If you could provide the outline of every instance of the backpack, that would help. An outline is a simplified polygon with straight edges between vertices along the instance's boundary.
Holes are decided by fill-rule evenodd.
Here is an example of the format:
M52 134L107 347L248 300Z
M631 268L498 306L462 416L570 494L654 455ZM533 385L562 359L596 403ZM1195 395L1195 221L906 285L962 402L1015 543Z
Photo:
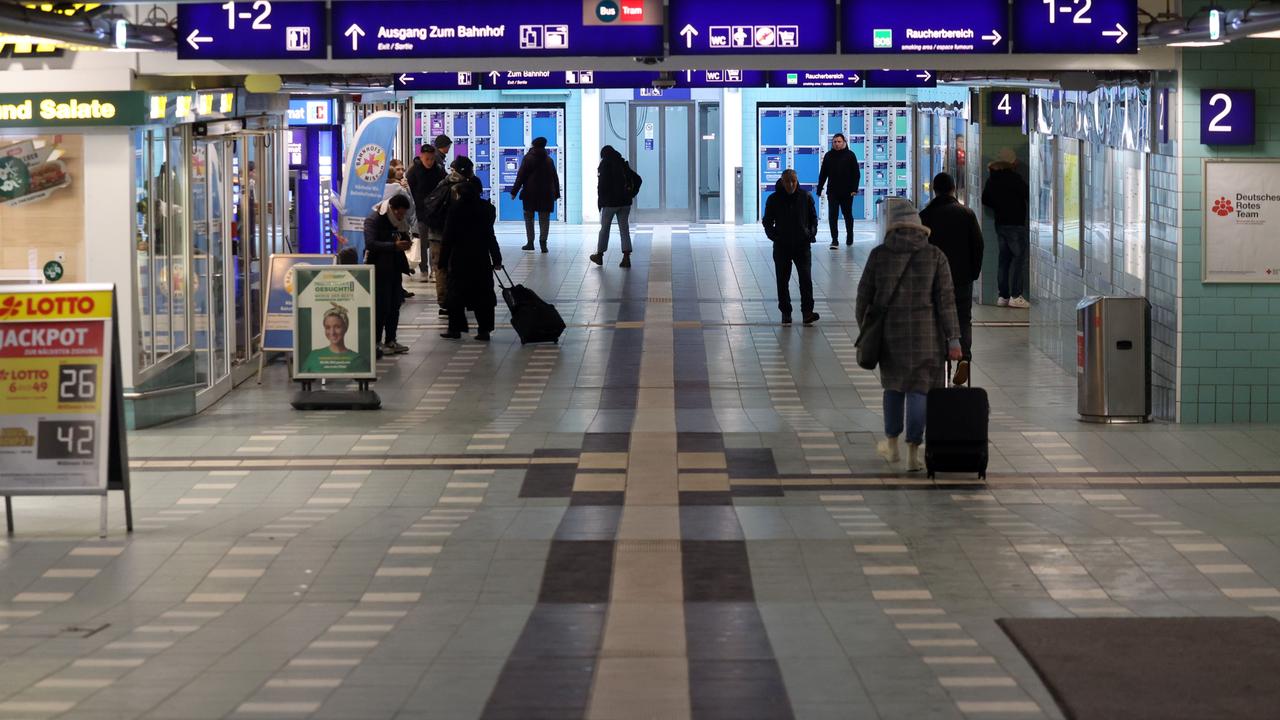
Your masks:
M626 175L625 186L628 196L633 199L638 195L644 179L628 165L625 166Z
M444 229L447 218L449 207L451 205L453 184L442 180L428 195L423 204L425 218L420 219L431 229L439 231Z

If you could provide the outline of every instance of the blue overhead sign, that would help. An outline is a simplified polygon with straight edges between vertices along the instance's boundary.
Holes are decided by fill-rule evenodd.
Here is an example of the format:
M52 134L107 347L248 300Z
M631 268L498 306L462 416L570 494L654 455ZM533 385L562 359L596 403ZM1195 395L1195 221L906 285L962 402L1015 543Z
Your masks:
M641 88L650 87L661 75L655 71L532 71L495 71L478 74L484 89L577 89L600 88Z
M337 117L337 105L334 99L318 99L290 98L287 115L288 125L293 126L318 125L327 126L341 124Z
M399 91L456 90L471 90L479 88L478 77L471 72L465 71L455 72L403 73L394 77L394 90Z
M756 88L766 87L767 71L749 70L723 69L725 70L691 70L675 71L671 73L677 87L688 88L751 87Z
M866 74L866 87L871 88L932 88L937 86L936 72L928 70L868 70Z
M264 0L234 1L223 3L182 3L177 8L178 59L322 59L326 58L325 2L288 2Z
M770 72L768 82L770 87L816 88L825 87L861 87L863 83L864 73L860 71L833 70L829 71L806 71L781 70Z
M1200 105L1201 129L1201 143L1207 145L1223 145L1244 146L1256 144L1256 95L1254 89L1202 89Z
M883 0L843 0L841 7L842 49L843 53L874 54L904 54L927 53L949 54L1008 53L1008 0L913 0L908 7Z
M1025 114L1025 94L1009 91L993 91L988 94L987 121L988 125L1000 127L1022 127Z
M670 55L761 54L828 54L836 52L836 8L834 0L789 0L785 2L774 0L670 0L668 11L668 42Z
M565 56L662 56L662 2L618 0L471 0L461 3L448 0L375 0L371 1L337 0L331 3L330 41L333 59ZM602 19L601 6L618 4L641 10L639 17Z
M1012 15L1013 52L1018 53L1067 53L1071 54L1134 53L1138 52L1138 0L1014 0Z

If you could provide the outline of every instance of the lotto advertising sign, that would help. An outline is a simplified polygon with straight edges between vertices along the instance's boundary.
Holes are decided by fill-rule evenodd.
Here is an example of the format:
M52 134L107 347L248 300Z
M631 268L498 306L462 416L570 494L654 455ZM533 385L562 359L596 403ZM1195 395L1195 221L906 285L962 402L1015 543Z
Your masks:
M107 487L109 442L111 427L113 289L99 285L70 285L47 291L37 286L20 286L0 291L0 494L36 493L47 494L105 491Z

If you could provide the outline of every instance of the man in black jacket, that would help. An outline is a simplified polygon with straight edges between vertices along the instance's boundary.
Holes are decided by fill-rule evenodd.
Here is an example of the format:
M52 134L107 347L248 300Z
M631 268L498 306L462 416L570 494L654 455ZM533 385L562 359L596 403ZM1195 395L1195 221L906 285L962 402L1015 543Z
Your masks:
M993 211L999 244L998 305L1022 309L1030 308L1030 303L1023 297L1028 285L1029 239L1029 185L1016 169L1017 155L1006 147L1000 151L996 161L989 165L990 174L983 191L982 204Z
M955 384L962 384L968 380L968 364L972 357L972 289L981 272L984 244L981 228L975 213L960 203L955 196L956 183L948 173L941 173L933 178L932 187L935 198L920 214L921 222L930 229L929 242L943 251L947 258L954 286L956 307L961 333L960 339L963 358L957 366L954 380Z
M816 240L818 221L814 200L806 191L799 188L798 177L793 169L786 169L776 185L774 193L768 198L762 221L766 234L772 242L780 309L783 325L790 325L792 309L789 287L792 265L795 265L800 289L802 318L805 325L810 325L819 319L819 315L813 311L814 303L811 273L811 255L810 244Z
M858 158L854 152L848 148L845 136L841 132L833 135L832 150L825 154L821 166L817 187L817 194L820 198L826 185L828 192L828 217L831 235L831 248L838 248L838 220L840 211L844 213L846 228L846 245L853 246L853 198L859 191L861 176Z
M375 314L376 336L380 351L389 354L400 354L408 351L408 347L396 342L400 306L403 301L402 272L404 253L412 248L412 242L408 235L397 228L392 220L403 221L411 205L410 199L403 195L394 195L387 202L386 215L376 207L364 221L364 236L370 264L375 265Z
M432 190L445 178L446 172L433 144L422 144L419 157L415 159L406 177L414 203L415 216L419 221L419 231L425 243L422 249L426 251L419 269L425 268L428 279L438 279L437 275L440 238L438 233L433 233L425 224L426 210L425 203ZM443 308L444 300L444 290L438 284L436 290L438 304Z

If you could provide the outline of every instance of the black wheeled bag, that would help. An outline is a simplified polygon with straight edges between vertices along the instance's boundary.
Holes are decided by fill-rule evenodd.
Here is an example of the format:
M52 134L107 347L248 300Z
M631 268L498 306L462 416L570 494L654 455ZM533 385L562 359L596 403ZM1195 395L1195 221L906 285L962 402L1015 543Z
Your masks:
M936 473L976 473L980 479L985 479L989 459L988 432L990 408L986 389L969 387L943 387L930 390L927 397L925 463L928 477L932 479ZM950 378L950 363L947 363L947 373Z
M556 342L567 327L555 306L542 300L535 292L524 286L514 283L504 269L503 273L506 277L506 284L498 276L498 282L502 296L511 313L511 323L523 344L546 342Z

